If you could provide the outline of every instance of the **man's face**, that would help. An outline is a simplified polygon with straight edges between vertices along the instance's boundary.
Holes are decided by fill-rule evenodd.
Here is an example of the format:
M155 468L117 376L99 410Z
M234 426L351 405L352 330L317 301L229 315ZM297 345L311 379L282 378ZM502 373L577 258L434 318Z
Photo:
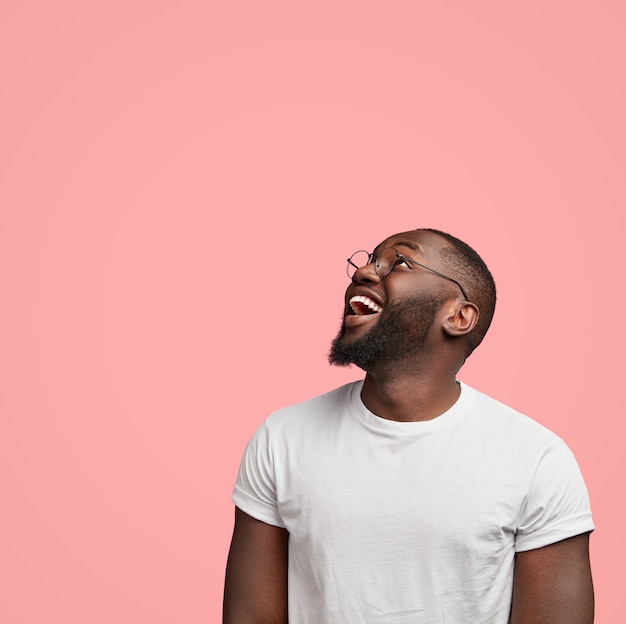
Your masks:
M333 340L329 356L329 363L341 366L354 364L367 371L373 367L402 361L420 353L441 307L446 300L455 295L455 287L421 267L400 260L388 277L381 278L376 274L373 263L363 267L356 272L346 292L346 303L343 322L338 336ZM443 270L438 254L442 244L440 237L427 232L414 231L393 236L382 242L374 251L375 255L385 247L394 247L398 253L437 270Z

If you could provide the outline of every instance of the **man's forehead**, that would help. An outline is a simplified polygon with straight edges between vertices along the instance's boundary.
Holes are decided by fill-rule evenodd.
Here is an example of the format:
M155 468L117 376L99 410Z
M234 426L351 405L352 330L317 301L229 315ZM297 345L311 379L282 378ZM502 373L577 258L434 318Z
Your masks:
M439 249L441 246L436 239L438 238L434 233L422 230L413 230L392 235L377 245L373 252L376 253L386 247L405 247L421 255L427 255L427 252L435 249Z

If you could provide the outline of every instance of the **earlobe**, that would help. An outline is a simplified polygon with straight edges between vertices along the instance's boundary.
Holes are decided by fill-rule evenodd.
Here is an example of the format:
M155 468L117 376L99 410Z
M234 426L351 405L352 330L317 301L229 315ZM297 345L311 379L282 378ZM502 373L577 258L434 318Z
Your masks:
M461 302L456 302L454 306L444 320L443 328L446 333L452 336L462 336L472 331L478 322L479 316L479 310L475 304L465 301Z

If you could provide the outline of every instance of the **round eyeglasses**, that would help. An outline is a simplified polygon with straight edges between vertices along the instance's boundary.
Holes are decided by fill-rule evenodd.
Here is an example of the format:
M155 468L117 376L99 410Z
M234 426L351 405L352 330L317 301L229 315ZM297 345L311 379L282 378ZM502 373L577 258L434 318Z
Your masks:
M380 250L378 254L374 254L363 250L356 251L347 260L347 274L352 280L357 270L373 262L376 274L381 278L385 278L393 271L395 267L403 262L418 266L431 272L457 285L462 293L466 301L469 301L467 294L459 282L452 278L405 256L392 247L388 247Z

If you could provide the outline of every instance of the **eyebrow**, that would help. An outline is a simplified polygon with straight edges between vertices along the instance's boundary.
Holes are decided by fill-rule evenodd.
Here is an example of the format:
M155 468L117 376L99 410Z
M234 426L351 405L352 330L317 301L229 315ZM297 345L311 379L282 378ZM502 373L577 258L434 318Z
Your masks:
M402 241L395 244L398 246L404 246L418 253L422 253L422 248L418 245L414 243L406 241Z

